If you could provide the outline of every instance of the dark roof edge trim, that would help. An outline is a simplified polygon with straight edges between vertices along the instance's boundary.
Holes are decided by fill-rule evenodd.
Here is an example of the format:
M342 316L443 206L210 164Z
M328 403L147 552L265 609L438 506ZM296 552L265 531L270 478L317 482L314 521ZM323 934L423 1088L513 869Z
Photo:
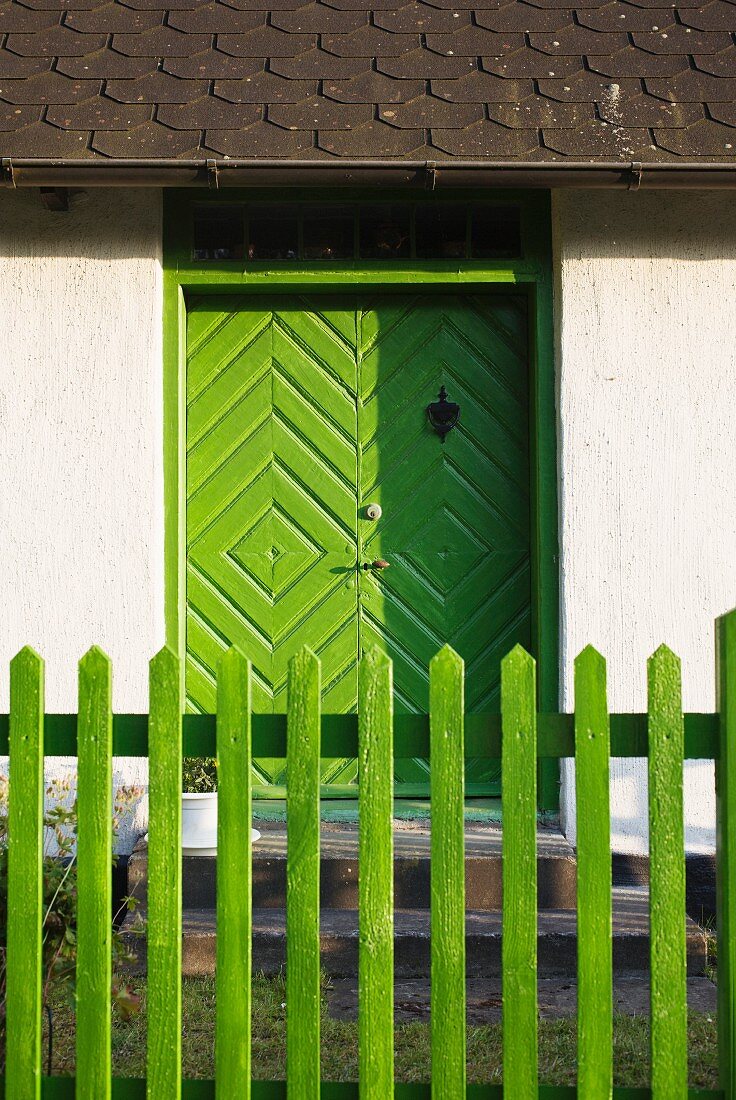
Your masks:
M617 188L635 190L642 188L736 188L736 162L719 163L567 162L416 161L374 160L351 161L279 160L189 160L141 159L69 160L1 158L0 163L0 187L56 187L135 186L228 188L278 185L287 187L364 185L405 186L426 190L472 187L547 188Z

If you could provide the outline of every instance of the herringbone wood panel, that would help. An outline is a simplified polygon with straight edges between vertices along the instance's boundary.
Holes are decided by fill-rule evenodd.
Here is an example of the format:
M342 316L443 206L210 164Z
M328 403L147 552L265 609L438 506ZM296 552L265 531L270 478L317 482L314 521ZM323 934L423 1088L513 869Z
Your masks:
M188 326L187 522L187 695L190 708L214 710L216 664L227 645L237 643L255 664L255 705L260 711L285 710L286 664L298 647L307 643L323 659L324 709L343 713L356 707L356 661L362 645L378 644L393 656L398 710L427 710L429 659L448 640L467 661L469 710L497 708L500 658L515 642L530 643L530 558L528 400L525 302L522 298L383 294L358 303L354 297L207 298L190 304ZM443 446L428 426L425 409L443 383L461 407L461 421ZM325 760L322 773L325 783L351 782L355 773L353 760ZM426 783L425 761L400 762L397 780ZM467 781L491 786L497 777L487 764L469 763ZM258 761L261 782L283 783L283 762ZM359 566L380 556L391 566L375 576ZM382 504L383 516L377 523L365 519L365 506L372 501Z
M361 317L359 341L360 529L366 561L381 557L391 564L382 574L361 576L361 644L378 644L393 657L397 710L428 710L428 663L443 643L449 642L466 661L468 710L498 710L500 658L517 643L531 645L530 518L526 309L523 297L422 296L380 296L367 303ZM461 408L460 424L448 434L444 446L428 427L425 410L443 385ZM399 762L397 778L407 782L427 781L426 761ZM467 765L467 782L492 782L498 770L480 761ZM382 505L383 517L376 525L364 519L364 506L372 500Z
M254 707L260 712L285 711L288 659L307 643L322 660L325 710L344 713L355 708L358 625L356 602L356 482L357 474L355 312L323 298L313 301L295 296L274 301L206 299L190 306L188 328L187 497L187 699L191 708L211 712L215 702L215 669L226 646L236 643L254 663ZM355 770L352 761L325 761L324 782L350 782ZM257 765L262 782L283 783L284 761L261 760Z

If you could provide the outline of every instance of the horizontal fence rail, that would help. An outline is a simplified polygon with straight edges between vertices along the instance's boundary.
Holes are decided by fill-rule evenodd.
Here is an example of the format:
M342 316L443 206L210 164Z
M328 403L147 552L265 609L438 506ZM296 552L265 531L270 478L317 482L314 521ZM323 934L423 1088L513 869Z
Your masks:
M111 662L96 648L79 662L79 715L44 715L44 662L28 648L12 661L10 715L0 716L0 753L9 751L5 1100L146 1098L214 1097L218 1100L425 1097L440 1100L505 1096L507 1100L580 1096L586 1100L736 1096L736 611L718 622L718 713L682 714L680 660L664 646L648 662L648 714L608 715L605 660L590 646L575 661L575 714L537 714L535 661L518 646L501 663L501 715L464 714L464 663L448 646L431 661L429 714L394 716L391 662L378 651L366 651L360 662L358 715L321 714L320 662L308 649L296 654L290 665L287 715L251 715L251 665L234 649L224 656L218 675L217 715L183 715L180 660L166 648L150 664L150 715L113 715ZM537 760L575 758L578 834L578 1086L540 1086L537 1044ZM643 1090L613 1087L612 945L609 766L615 756L647 757L650 839L651 1087ZM359 1082L320 1082L320 757L357 757L359 820ZM392 759L429 757L431 810L431 1085L394 1085ZM466 1085L464 762L467 757L501 758L503 878L502 955L504 1087ZM149 758L148 1047L146 1080L111 1078L111 764L115 755ZM287 760L287 1081L251 1082L251 760L260 755ZM218 757L218 817L215 1081L181 1080L181 772L183 755ZM78 756L77 1079L42 1077L43 758L56 755ZM717 780L718 1006L720 1090L688 1090L683 783L685 759L713 759Z
M537 714L537 757L541 759L575 758L574 714ZM611 757L646 758L648 754L648 716L644 713L610 714ZM716 713L689 713L684 715L684 759L717 760L720 741L720 716ZM465 716L465 756L469 758L501 759L502 721L500 714L474 713ZM322 714L321 719L321 757L359 756L358 715ZM393 758L400 759L429 756L430 742L429 716L420 714L396 714L394 719ZM287 759L287 716L283 714L252 714L252 756ZM148 732L149 717L145 714L115 714L113 718L113 756L144 757L149 755ZM190 757L213 757L216 753L216 715L183 714L183 755ZM44 720L44 750L47 757L77 755L77 714L46 714ZM0 715L0 756L9 754L9 715Z

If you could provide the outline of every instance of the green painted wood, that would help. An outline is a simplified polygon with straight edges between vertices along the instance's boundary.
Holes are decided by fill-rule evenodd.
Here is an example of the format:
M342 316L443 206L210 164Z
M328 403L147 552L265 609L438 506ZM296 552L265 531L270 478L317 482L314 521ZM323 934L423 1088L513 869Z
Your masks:
M27 646L10 661L10 698L8 842L8 860L5 1100L36 1100L41 1094L41 1047L42 967L43 755L44 665L37 653Z
M379 573L364 571L360 576L361 644L382 646L393 659L397 711L428 711L428 666L435 653L447 642L463 657L467 670L467 711L498 710L501 658L517 643L531 647L529 395L526 298L522 295L440 294L379 294L367 291L359 313L360 469L358 528L361 561L388 560L390 568ZM426 409L443 385L461 408L461 421L442 444L428 422ZM467 760L466 783L487 783L487 794L498 791L499 764ZM397 782L428 782L428 762L418 759L396 763ZM365 508L373 501L384 509L380 521L366 519Z
M79 697L77 806L78 819L77 862L76 1069L76 1100L109 1100L111 1093L111 1023L110 1004L112 973L111 957L112 863L112 672L110 660L98 647L92 647L79 663Z
M264 298L210 298L190 303L188 316L187 423L187 689L189 708L201 711L215 710L215 670L228 644L236 645L254 663L253 700L256 711L285 711L288 660L306 643L321 659L325 709L337 713L355 710L357 698L358 619L357 615L356 482L357 478L355 312L353 299L291 295ZM322 782L346 783L355 780L356 758L324 760ZM285 783L284 760L257 757L255 781L266 785Z
M147 1062L147 1095L150 1100L178 1100L181 1094L181 842L182 706L179 659L170 649L164 648L150 661L148 903L147 950L148 979L147 994L148 1041Z
M431 785L431 888L430 892L432 1100L465 1100L466 1072L464 798L464 663L448 645L431 660L429 681Z
M250 832L252 815L250 774L251 760L251 672L249 664L240 652L233 647L220 663L218 684L217 745L218 781L216 1020L216 1075L218 1100L249 1100L251 1069L252 848Z
M718 1051L720 1086L728 1098L736 1097L736 609L717 620L717 705L720 716L721 751L716 763L716 827L717 835L716 894L718 950Z
M609 765L610 759L605 660L589 645L575 660L576 813L577 823L578 1021L578 1092L588 1100L605 1100L612 1095L612 922L609 788Z
M340 293L347 285L363 294L408 289L472 291L484 288L490 293L524 295L530 303L530 367L534 388L531 405L535 420L531 434L534 469L532 479L534 640L531 648L540 660L540 706L552 710L558 697L558 565L557 544L555 375L552 348L552 305L550 200L548 192L493 192L493 202L508 202L522 208L524 257L507 261L423 261L357 264L352 261L333 261L328 264L292 261L287 264L224 262L204 264L192 259L192 192L168 190L164 196L164 347L166 407L165 444L167 642L180 652L186 614L185 539L180 535L185 509L185 452L186 410L180 395L186 372L186 338L181 321L182 303L200 295L228 295L234 304L246 291L249 295ZM556 809L560 770L551 759L541 761L540 797L546 809ZM389 202L403 199L399 191L352 188L332 192L333 201ZM271 198L267 191L234 189L228 196L229 201L246 202ZM324 201L324 195L313 187L295 190L294 201ZM487 192L473 188L463 195L471 202L489 201ZM440 204L443 198L433 193L413 196L413 201ZM222 201L219 195L199 192L196 203Z
M687 988L684 819L683 812L683 771L684 727L681 698L681 668L679 658L663 645L648 661L649 716L648 800L649 806L650 880L649 892L651 972L651 1079L653 1096L666 1100L684 1100L687 1096Z
M538 758L552 760L574 756L574 715L541 713L537 716ZM644 758L647 754L647 714L610 714L611 756ZM465 744L467 756L501 759L501 719L499 714L479 713L465 715ZM719 715L706 713L684 714L685 734L685 759L715 760L719 753ZM427 757L429 753L429 723L427 714L402 714L394 716L394 757ZM326 758L346 749L352 757L358 754L358 715L333 714L322 717L322 751ZM148 737L147 716L139 714L113 716L113 755L147 756ZM286 715L252 715L253 752L258 756L286 757ZM216 754L215 715L186 713L183 718L184 756L211 757ZM73 756L77 753L76 714L47 714L44 725L44 743L46 756ZM0 715L0 754L7 753L9 715Z
M393 916L393 699L391 662L380 650L369 648L363 653L359 673L359 1056L360 1100L391 1100L394 1084L394 1039L392 1022L394 1017L393 977L394 973Z
M289 664L287 769L288 779L287 813L287 1071L289 1100L315 1100L319 1095L320 1067L320 983L319 898L320 832L319 807L320 779L320 661L312 652L303 648Z
M523 219L525 236L546 259L540 265L540 274L530 301L530 344L532 429L530 433L532 505L532 606L534 610L534 653L538 662L538 706L543 712L559 707L559 674L560 589L557 438L559 425L554 341L550 338L554 330L553 278L549 258L552 254L552 228L551 205L549 201L528 207ZM538 767L538 809L554 812L559 809L560 770L553 759L542 758Z
M535 662L522 647L518 646L501 662L501 698L503 731L502 758L502 840L503 886L502 909L503 1069L504 1088L508 1095L521 1100L536 1098L538 1091L537 1020L537 892L536 827L537 820L536 689Z
M516 642L531 645L529 406L526 298L522 295L431 294L322 296L296 295L205 298L189 302L187 388L187 692L191 710L213 711L216 665L229 644L237 644L254 663L254 703L257 710L283 710L288 658L304 643L321 657L325 708L336 714L356 709L358 653L376 644L394 658L397 711L427 712L429 659L448 641L469 663L469 710L489 709L498 701L500 657ZM462 421L443 446L427 422L426 407L444 382L462 404ZM355 781L356 758L343 751L322 761L322 783L343 785ZM468 781L496 792L499 767L487 758L466 763ZM257 757L256 780L268 786L284 785L283 760ZM398 782L429 784L427 759L397 763ZM368 502L381 503L384 515L376 522L365 517ZM360 566L385 557L391 569L379 574Z

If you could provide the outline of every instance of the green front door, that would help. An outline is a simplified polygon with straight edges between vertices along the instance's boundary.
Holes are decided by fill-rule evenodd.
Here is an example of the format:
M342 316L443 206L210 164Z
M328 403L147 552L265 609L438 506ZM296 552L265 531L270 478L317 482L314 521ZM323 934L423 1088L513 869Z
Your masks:
M191 710L214 711L216 665L226 645L237 644L254 663L254 707L261 712L285 710L288 659L307 643L322 660L324 709L332 713L356 709L357 659L362 645L378 644L393 657L397 711L427 711L429 659L447 641L466 659L468 710L498 710L499 660L517 641L529 647L531 596L527 338L526 299L521 296L461 294L366 294L208 297L189 302L187 394L187 700ZM460 422L442 443L429 424L425 410L443 385L460 408ZM414 793L427 783L426 763L417 760L397 762L397 780ZM498 775L488 763L470 761L466 777L471 791L494 791ZM323 782L340 786L355 780L354 760L324 760ZM268 785L283 784L283 761L259 760L256 780ZM377 571L361 567L380 558L390 567ZM368 519L368 504L380 506L380 519Z

